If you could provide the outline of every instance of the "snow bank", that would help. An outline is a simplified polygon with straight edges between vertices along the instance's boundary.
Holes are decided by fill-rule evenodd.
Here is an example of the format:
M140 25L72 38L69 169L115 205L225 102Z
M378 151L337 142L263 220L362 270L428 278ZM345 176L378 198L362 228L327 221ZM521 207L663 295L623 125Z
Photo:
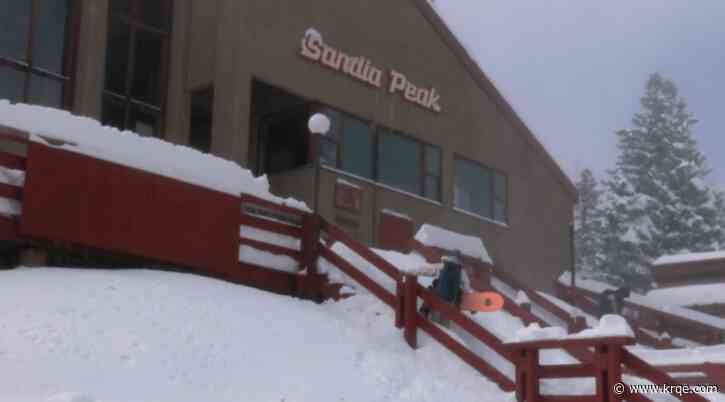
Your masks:
M686 306L690 306L714 304L725 304L725 283L693 285L663 288L651 290L646 295L646 297L657 303L664 305Z
M464 235L454 232L429 224L423 224L415 236L415 239L426 246L432 247L436 247L447 250L458 251L469 257L480 260L485 263L494 264L488 253L481 239L477 237Z
M138 270L112 271L38 268L0 272L0 402L152 402L159 401L192 402L206 401L223 402L255 401L274 402L506 402L515 400L420 331L420 347L412 352L394 324L393 310L369 296L358 295L337 303L316 304L193 275Z
M85 117L75 116L66 111L33 105L13 104L0 98L0 124L30 133L34 141L45 143L39 136L71 143L76 145L63 145L61 148L122 165L142 170L236 196L244 192L275 203L309 211L305 203L290 198L284 199L271 194L266 176L254 177L251 172L230 161L183 146L173 144L156 138L144 137L129 131L120 131L114 128L101 125L98 121Z
M670 255L662 256L655 260L651 265L654 267L665 265L686 263L721 259L725 259L725 251L713 251L715 252L692 253L686 254Z

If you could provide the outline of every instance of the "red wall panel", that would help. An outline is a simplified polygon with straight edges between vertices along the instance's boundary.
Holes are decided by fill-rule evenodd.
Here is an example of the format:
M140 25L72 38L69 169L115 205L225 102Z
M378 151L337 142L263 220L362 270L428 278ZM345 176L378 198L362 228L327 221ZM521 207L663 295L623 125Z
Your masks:
M413 221L394 215L382 212L380 214L380 222L378 232L378 239L379 247L384 249L393 250L404 252L411 252L411 244L414 234L414 225Z
M230 272L238 266L239 225L240 205L239 198L150 173L39 144L31 144L28 151L26 180L20 231L23 236L41 239L66 241L79 245L218 272Z

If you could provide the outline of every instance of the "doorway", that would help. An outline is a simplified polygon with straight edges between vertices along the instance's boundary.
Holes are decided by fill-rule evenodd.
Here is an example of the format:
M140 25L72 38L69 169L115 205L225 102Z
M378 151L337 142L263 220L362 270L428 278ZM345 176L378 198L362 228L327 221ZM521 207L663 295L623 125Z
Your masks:
M254 151L250 157L250 161L257 175L268 174L278 174L304 167L310 163L310 137L307 125L309 117L315 108L312 102L260 81L255 80L252 89L252 123L250 139L252 143L250 149Z

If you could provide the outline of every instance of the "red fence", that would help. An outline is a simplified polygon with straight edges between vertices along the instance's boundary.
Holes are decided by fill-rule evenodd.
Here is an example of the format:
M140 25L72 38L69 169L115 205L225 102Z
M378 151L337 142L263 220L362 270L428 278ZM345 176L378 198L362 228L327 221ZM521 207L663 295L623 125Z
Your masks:
M417 330L421 329L475 369L507 391L519 390L519 400L537 401L539 385L530 379L550 376L567 377L573 368L540 369L531 357L532 345L507 346L493 334L460 311L417 283L416 277L404 274L366 246L354 240L342 230L316 215L247 195L231 196L156 175L40 144L31 141L26 164L21 158L0 154L0 165L27 169L25 192L5 186L0 187L1 194L24 201L20 235L24 238L66 242L107 251L124 253L177 264L268 290L318 300L330 295L333 288L317 270L318 258L324 258L395 311L395 325L404 329L404 338L414 349L417 345ZM449 332L418 312L418 302L424 303L444 320L452 323L516 368L517 375L514 381L497 367L451 336ZM285 272L239 261L239 246L290 258L298 264L299 272ZM333 242L341 242L387 276L395 285L395 292L391 292L337 253L329 246ZM658 382L673 380L665 374L623 350L608 356L614 368L617 358L633 374ZM240 227L247 227L299 240L299 247L278 244L267 239L241 236ZM559 341L548 346L574 351L586 368L597 361L584 344ZM542 322L528 310L507 299L506 309L526 322ZM557 311L535 292L527 289L530 300ZM612 350L609 340L594 339L590 346ZM0 138L24 141L28 138L0 134ZM603 391L596 400L603 401ZM692 396L691 401L705 400Z

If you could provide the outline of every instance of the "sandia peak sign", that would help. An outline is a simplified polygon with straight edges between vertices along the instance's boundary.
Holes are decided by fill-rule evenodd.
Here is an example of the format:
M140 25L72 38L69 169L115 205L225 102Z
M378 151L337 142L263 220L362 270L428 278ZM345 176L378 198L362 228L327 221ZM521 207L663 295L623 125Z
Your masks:
M300 54L306 59L328 68L342 73L356 80L363 82L376 88L386 88L389 93L398 93L405 100L435 112L441 112L440 95L434 87L428 88L414 84L403 74L391 68L386 75L383 69L376 66L370 59L360 56L351 55L326 44L319 33L310 28L302 39ZM387 82L384 86L386 76Z

